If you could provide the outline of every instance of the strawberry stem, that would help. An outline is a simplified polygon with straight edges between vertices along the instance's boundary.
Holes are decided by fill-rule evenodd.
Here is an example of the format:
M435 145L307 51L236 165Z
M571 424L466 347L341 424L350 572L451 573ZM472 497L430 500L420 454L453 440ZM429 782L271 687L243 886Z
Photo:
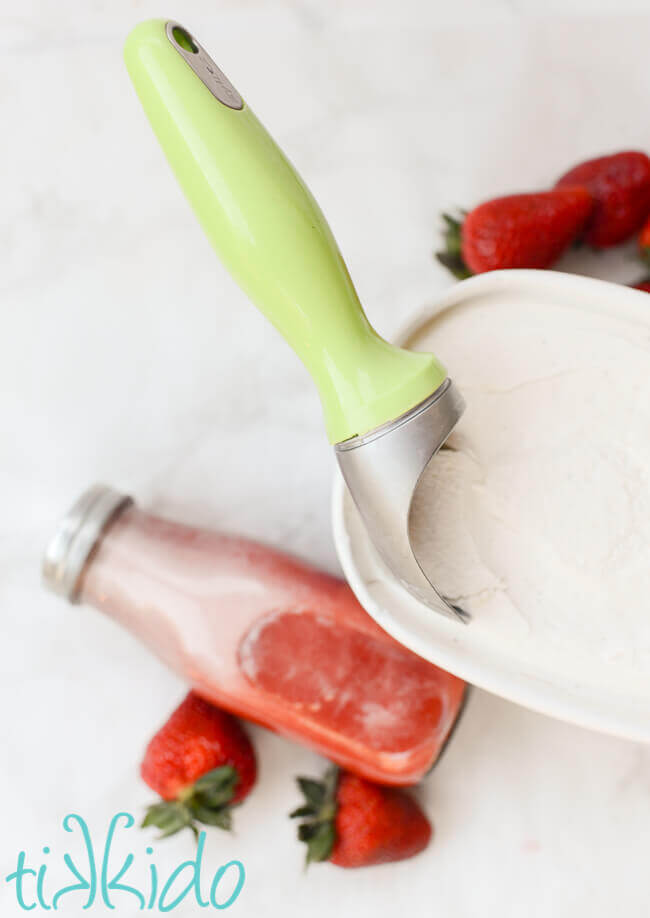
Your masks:
M442 218L444 222L443 237L445 246L444 250L435 253L436 259L458 279L464 279L473 275L465 263L462 256L462 225L465 212L461 211L458 218L442 212Z

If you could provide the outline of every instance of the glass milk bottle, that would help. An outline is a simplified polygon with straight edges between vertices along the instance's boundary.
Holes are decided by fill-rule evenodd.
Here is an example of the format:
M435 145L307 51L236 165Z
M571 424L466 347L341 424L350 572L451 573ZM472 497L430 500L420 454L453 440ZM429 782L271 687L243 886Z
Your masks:
M61 523L46 552L43 569L46 586L69 600L95 607L124 626L207 699L225 709L311 747L328 758L371 780L394 785L412 784L422 777L436 760L462 707L465 683L415 655L392 639L365 613L347 584L275 549L235 536L202 530L151 515L118 491L99 485L85 492Z

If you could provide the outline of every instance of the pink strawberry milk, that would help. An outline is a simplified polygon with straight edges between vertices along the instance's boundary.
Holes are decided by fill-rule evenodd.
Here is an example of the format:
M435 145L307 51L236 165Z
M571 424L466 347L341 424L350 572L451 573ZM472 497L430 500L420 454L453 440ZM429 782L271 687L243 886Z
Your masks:
M198 529L146 513L121 493L97 485L82 496L62 522L47 551L43 568L46 585L66 598L93 606L123 625L206 698L225 709L311 747L332 760L371 780L394 785L413 784L425 774L436 760L462 707L465 683L410 652L382 631L364 611L347 584L275 549L238 537Z

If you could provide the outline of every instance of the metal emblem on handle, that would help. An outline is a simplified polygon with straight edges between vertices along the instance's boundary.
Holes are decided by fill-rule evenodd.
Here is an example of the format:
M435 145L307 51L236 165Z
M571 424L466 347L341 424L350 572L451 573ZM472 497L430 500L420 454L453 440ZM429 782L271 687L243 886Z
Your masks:
M218 101L232 109L240 111L243 107L243 100L238 92L200 44L186 29L177 22L168 21L165 28L166 35L173 46Z

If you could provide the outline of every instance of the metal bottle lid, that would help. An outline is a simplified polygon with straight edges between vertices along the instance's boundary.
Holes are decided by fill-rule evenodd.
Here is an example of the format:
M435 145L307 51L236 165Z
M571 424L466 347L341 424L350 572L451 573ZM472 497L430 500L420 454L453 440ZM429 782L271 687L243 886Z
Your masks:
M60 522L45 551L42 567L43 582L48 589L73 603L78 601L78 588L81 574L92 551L104 531L117 514L133 502L129 496L105 485L95 484L84 492Z

